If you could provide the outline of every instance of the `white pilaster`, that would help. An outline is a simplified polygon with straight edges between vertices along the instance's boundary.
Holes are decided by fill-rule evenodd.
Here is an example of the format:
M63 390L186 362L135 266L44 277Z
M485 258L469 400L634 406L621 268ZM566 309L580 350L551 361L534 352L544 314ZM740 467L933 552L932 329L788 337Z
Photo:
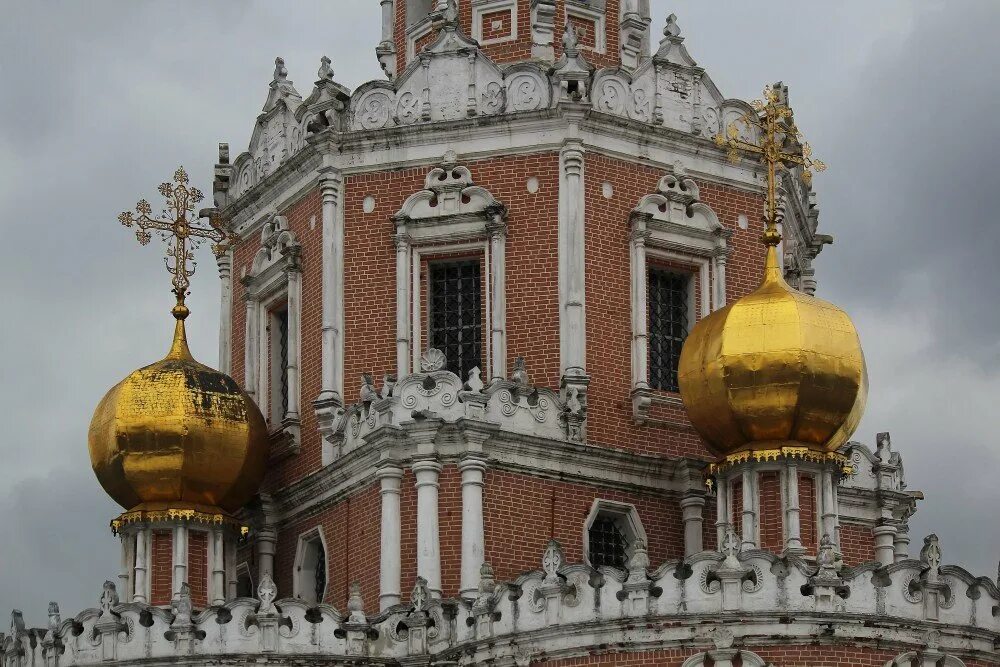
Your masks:
M474 599L478 594L480 570L484 561L485 538L484 529L483 502L484 477L486 462L477 458L462 459L458 466L461 473L462 497L462 532L460 596Z
M244 354L244 389L250 397L260 404L266 397L258 395L258 376L259 346L260 348L258 315L260 308L259 304L248 292L246 299L245 335Z
M685 495L680 502L684 525L684 534L685 556L688 557L700 553L704 550L703 535L703 512L706 500L702 492L692 492Z
M579 140L569 140L560 152L560 181L558 223L559 289L560 306L561 370L564 376L586 376L585 303L585 243L584 232L585 226L584 154Z
M406 232L406 223L399 223L397 227L397 232L394 238L396 250L396 300L397 322L397 378L400 382L409 374L411 353L410 346L411 337L410 322L411 287L410 280L411 239Z
M209 532L209 550L208 554L211 574L211 589L209 593L209 598L212 605L221 605L225 603L226 597L226 583L224 534L222 528L216 527Z
M718 549L721 551L726 535L728 531L730 522L729 518L730 506L729 500L731 491L731 487L728 477L721 476L716 479L717 486L716 501L716 521L717 541Z
M488 226L490 248L491 312L491 364L489 380L506 377L507 369L506 336L505 257L506 235L506 225L501 213L496 213L493 220Z
M381 534L380 557L380 592L379 596L380 610L382 611L401 602L401 523L400 504L402 469L393 465L379 467L375 476L380 480L381 490Z
M648 297L646 243L650 235L646 227L646 220L640 216L634 216L630 239L632 338L632 388L648 389Z
M233 254L231 249L227 249L222 255L216 257L221 284L219 346L218 369L227 375L231 374L232 364L231 342L232 336L232 268Z
M343 404L343 342L342 338L343 322L343 237L344 233L341 200L342 180L338 172L326 169L321 177L320 184L322 199L322 333L321 392L316 401L330 401L339 406Z
M836 544L837 532L837 518L833 477L829 469L824 469L820 476L822 505L821 517L822 531L822 535L828 535Z
M799 494L797 465L789 462L784 470L785 486L784 491L785 499L786 551L790 553L802 553L804 550L801 539Z
M174 527L173 532L173 558L172 562L173 566L172 588L174 600L179 597L182 584L187 583L188 551L188 527L184 524L179 524Z
M748 467L742 474L742 496L743 500L742 513L742 530L743 550L757 549L756 500L757 496L756 489L757 473Z
M881 565L886 566L891 565L895 560L895 538L897 531L896 527L890 524L883 524L874 527L872 532L875 540L875 548L876 558Z
M149 529L141 528L135 532L135 555L133 573L133 588L132 601L138 603L144 603L148 602L147 593L147 574L149 565L150 541L151 535Z
M417 574L427 581L428 588L434 597L441 598L441 592L438 501L439 474L442 466L434 460L421 460L413 463L412 468L416 478L417 501Z
M302 274L297 264L288 268L287 279L287 311L288 315L287 370L288 395L286 412L283 416L284 420L299 420L300 380L301 319L302 306Z
M393 42L394 14L394 0L380 0L381 8L381 40L383 43L388 42Z
M715 251L714 258L714 268L715 278L714 285L713 306L715 310L725 307L727 302L726 297L726 270L728 253L727 249L720 248Z

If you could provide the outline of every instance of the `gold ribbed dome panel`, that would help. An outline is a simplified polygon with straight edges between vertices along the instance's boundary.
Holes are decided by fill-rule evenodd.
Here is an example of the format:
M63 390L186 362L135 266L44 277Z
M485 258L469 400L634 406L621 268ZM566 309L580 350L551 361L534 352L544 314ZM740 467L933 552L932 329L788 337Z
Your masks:
M179 319L172 351L165 359L133 372L108 392L95 411L89 430L89 447L93 469L106 492L127 510L141 506L216 507L232 513L255 495L265 471L269 445L267 427L259 410L232 378L195 361L188 352L182 323Z
M679 367L679 389L693 425L717 455L723 456L744 450L791 446L803 446L822 451L833 451L845 443L859 423L868 397L866 367L857 331L847 314L834 305L791 288L782 278L774 247L768 247L764 282L757 290L702 320L694 328L683 347Z

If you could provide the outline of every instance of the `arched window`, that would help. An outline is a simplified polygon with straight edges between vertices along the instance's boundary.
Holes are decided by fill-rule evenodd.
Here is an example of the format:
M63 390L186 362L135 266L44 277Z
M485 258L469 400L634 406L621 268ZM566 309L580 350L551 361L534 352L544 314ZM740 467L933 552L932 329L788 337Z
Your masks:
M584 553L587 560L593 568L606 567L625 569L638 541L646 542L646 535L635 507L630 504L598 499L593 504L585 524L584 537Z
M308 603L318 604L324 601L327 587L327 563L325 542L321 526L300 536L296 559L296 567L294 575L294 591L296 597Z

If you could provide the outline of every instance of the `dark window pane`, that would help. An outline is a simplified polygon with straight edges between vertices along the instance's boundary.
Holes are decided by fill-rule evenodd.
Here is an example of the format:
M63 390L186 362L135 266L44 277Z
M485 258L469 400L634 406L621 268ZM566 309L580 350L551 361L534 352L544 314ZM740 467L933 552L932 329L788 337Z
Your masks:
M448 369L464 379L473 367L481 367L482 347L481 270L478 259L465 261L442 263L432 263L429 268L429 346L440 350L446 355Z
M315 544L317 551L317 560L315 568L315 601L319 603L323 602L323 598L326 586L326 555L321 543L317 541Z
M678 392L677 370L682 346L689 331L689 276L656 268L649 268L648 276L649 382L654 389Z
M280 419L284 418L288 411L289 386L288 383L288 363L289 359L288 354L288 312L285 310L275 313L278 326L278 349L280 364L279 387L281 411Z
M591 565L596 568L603 566L625 569L627 557L626 552L627 543L624 535L620 529L616 520L610 516L599 515L592 524L589 533L589 554Z

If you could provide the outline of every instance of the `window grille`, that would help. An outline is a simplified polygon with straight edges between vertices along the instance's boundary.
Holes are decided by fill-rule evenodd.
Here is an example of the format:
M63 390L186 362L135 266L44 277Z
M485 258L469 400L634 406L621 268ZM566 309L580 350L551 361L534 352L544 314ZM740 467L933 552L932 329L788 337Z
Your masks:
M589 542L589 557L591 565L596 568L603 566L625 569L627 558L627 541L616 520L612 517L600 514L593 522L589 530L588 538Z
M322 545L319 541L315 541L314 547L317 551L317 558L314 573L315 581L314 583L315 587L314 591L316 604L323 602L327 582L326 567L326 555Z
M278 380L279 380L280 403L281 412L278 418L283 420L288 411L289 388L288 377L289 352L288 347L288 310L283 310L274 314L278 325L278 349L280 368Z
M431 347L439 349L445 354L448 369L464 379L473 367L482 367L482 328L481 271L479 259L454 262L432 263L429 268L429 338Z
M651 267L648 271L649 372L651 388L674 392L678 391L678 364L683 343L689 332L689 286L690 276Z

